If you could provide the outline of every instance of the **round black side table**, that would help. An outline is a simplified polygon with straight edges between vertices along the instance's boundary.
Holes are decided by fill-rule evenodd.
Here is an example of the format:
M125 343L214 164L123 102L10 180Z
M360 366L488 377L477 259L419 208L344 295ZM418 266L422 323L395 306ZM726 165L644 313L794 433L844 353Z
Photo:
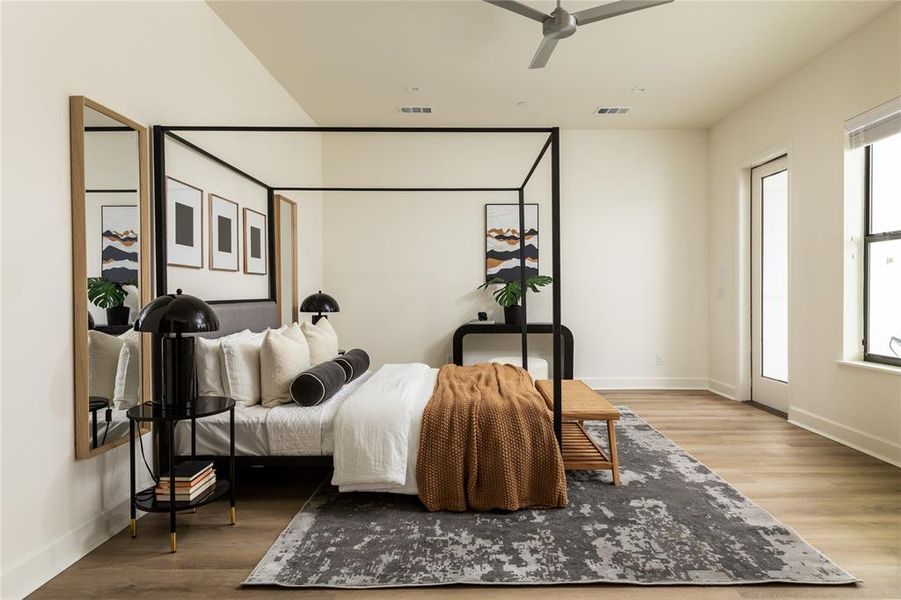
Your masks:
M170 516L170 552L176 552L176 512L190 510L210 503L229 493L230 497L230 521L233 526L236 522L235 485L235 446L234 439L235 423L234 419L235 403L231 398L214 396L202 396L186 408L173 408L153 402L146 402L127 410L129 425L131 512L131 536L136 538L136 510L147 512L168 512ZM216 484L197 498L187 501L175 501L175 442L174 433L177 422L185 420L191 420L191 459L195 460L196 419L211 416L229 411L229 480L217 479ZM156 500L155 486L136 492L135 455L135 434L141 423L145 422L164 427L167 436L170 498L168 502Z

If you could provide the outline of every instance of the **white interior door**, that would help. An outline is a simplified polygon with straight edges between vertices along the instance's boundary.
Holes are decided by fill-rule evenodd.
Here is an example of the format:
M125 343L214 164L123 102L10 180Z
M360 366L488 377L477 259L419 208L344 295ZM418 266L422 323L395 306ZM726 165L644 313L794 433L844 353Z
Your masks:
M789 367L788 257L789 239L788 219L789 209L789 177L787 157L782 157L751 169L751 214L752 328L752 399L782 412L788 412L790 394Z

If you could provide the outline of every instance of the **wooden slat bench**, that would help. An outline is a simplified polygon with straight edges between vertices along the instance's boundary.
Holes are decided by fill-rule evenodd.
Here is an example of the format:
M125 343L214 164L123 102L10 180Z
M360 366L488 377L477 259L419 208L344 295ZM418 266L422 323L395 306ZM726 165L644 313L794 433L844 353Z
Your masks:
M620 418L620 412L597 392L593 390L580 380L562 380L562 451L565 470L611 470L614 485L618 486L620 482L615 427L615 421ZM587 434L582 423L587 420L601 420L606 422L609 442L609 454ZM538 380L535 385L549 407L553 411L553 380Z

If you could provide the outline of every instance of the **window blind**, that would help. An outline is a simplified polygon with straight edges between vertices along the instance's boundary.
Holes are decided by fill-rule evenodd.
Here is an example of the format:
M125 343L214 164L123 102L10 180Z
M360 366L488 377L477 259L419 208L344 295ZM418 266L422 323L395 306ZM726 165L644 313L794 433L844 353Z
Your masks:
M885 103L852 118L845 122L845 131L848 136L851 149L863 147L890 136L901 133L901 95Z

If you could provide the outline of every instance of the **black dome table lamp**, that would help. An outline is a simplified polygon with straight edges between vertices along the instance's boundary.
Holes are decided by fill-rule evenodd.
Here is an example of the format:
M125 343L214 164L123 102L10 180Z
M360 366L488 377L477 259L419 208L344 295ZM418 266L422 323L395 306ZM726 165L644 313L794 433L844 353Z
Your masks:
M340 311L337 301L331 296L320 291L317 293L313 294L304 299L300 307L300 312L305 313L317 313L312 318L312 323L315 325L321 318L326 317L323 313L335 313Z
M213 332L219 329L218 317L211 306L197 297L185 294L179 288L176 293L158 297L141 309L134 324L135 331L155 334L159 341L159 353L154 343L154 355L161 359L161 382L160 399L153 402L178 411L188 410L196 395L196 378L194 356L194 339L183 334Z

